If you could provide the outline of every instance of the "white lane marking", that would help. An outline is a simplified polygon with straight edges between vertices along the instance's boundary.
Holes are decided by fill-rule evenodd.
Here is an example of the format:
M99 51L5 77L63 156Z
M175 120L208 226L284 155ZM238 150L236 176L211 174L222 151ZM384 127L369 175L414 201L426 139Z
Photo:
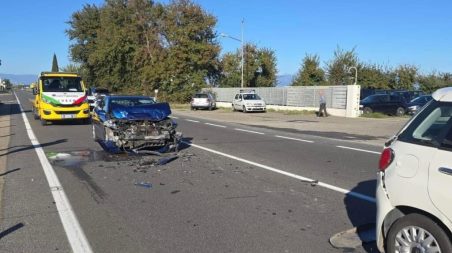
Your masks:
M178 119L178 117L172 116L168 116L173 119Z
M213 126L217 127L226 128L226 126L220 125L209 123L205 123L206 125Z
M89 243L82 229L63 188L53 168L47 158L30 125L19 99L15 93L14 94L19 105L22 116L28 136L36 152L48 182L59 216L64 228L67 237L73 252L78 253L89 253L93 252Z
M375 154L381 155L380 154L382 153L380 152L379 152L367 150L355 148L344 146L335 146L339 148L352 150L364 152Z
M188 119L185 119L185 120L190 122L199 123L200 121Z
M294 138L283 136L275 135L275 137L285 139L299 141L301 142L314 143L314 141L307 140Z
M200 149L219 155L235 160L252 165L257 167L284 175L293 178L303 181L307 181L308 182L315 180L308 178L288 172L281 170L268 166L254 162L238 157L231 155L218 151L205 147L196 144L185 142L183 143L194 147ZM321 182L318 182L317 185L334 191L342 193L346 195L355 197L359 199L374 203L376 202L376 199L372 197L356 192L345 189Z
M259 132L248 130L237 128L235 128L235 130L245 132L257 134L264 135L264 134L265 133Z

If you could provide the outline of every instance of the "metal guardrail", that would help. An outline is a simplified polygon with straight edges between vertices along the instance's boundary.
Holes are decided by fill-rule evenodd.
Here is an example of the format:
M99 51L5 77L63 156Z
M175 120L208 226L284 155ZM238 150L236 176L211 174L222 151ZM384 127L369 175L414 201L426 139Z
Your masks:
M324 93L328 108L346 109L347 97L347 86L297 86L291 87L275 87L255 88L251 88L269 105L293 106L296 107L318 107L319 105L320 94ZM213 92L216 96L216 100L220 102L231 102L236 94L240 92L241 88L207 88L202 90Z

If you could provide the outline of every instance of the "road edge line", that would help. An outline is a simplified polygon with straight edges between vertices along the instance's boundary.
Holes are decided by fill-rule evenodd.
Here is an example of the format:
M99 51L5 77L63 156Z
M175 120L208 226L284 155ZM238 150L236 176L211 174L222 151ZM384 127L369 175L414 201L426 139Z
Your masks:
M314 182L314 179L312 179L305 177L292 173L277 169L269 166L254 162L238 157L231 155L218 151L205 147L195 144L183 141L184 144L206 151L219 155L235 160L255 166L267 170L280 174L297 179L303 181L310 182ZM337 192L363 200L373 203L376 203L376 199L366 195L356 192L351 191L343 188L338 187L322 182L318 182L317 185Z
M14 95L20 108L26 131L39 159L49 185L50 192L51 192L61 221L71 248L74 253L91 253L93 252L89 243L74 212L67 196L53 168L47 158L43 149L42 148L33 131L20 101L15 92Z

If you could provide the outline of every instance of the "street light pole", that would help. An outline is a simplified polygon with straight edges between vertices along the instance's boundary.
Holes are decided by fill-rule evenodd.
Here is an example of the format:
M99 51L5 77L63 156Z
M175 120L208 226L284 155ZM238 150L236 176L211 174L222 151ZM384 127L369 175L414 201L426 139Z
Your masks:
M355 78L354 85L357 85L357 68L355 67L349 67L349 73L351 70L352 69L356 70L355 71Z
M244 19L242 19L241 26L241 87L243 90L244 82L244 36L243 38L244 34L243 29L244 23Z
M221 33L220 36L225 37L241 42L241 88L245 87L244 86L244 33L243 29L244 25L244 19L242 19L241 26L241 39L239 39L224 33Z

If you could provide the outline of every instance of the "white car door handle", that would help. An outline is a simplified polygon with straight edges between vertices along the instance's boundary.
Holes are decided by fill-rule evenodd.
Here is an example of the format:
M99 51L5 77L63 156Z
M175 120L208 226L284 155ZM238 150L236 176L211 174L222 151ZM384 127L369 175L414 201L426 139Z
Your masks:
M452 169L443 167L441 167L437 170L440 170L438 171L444 174L452 176Z

